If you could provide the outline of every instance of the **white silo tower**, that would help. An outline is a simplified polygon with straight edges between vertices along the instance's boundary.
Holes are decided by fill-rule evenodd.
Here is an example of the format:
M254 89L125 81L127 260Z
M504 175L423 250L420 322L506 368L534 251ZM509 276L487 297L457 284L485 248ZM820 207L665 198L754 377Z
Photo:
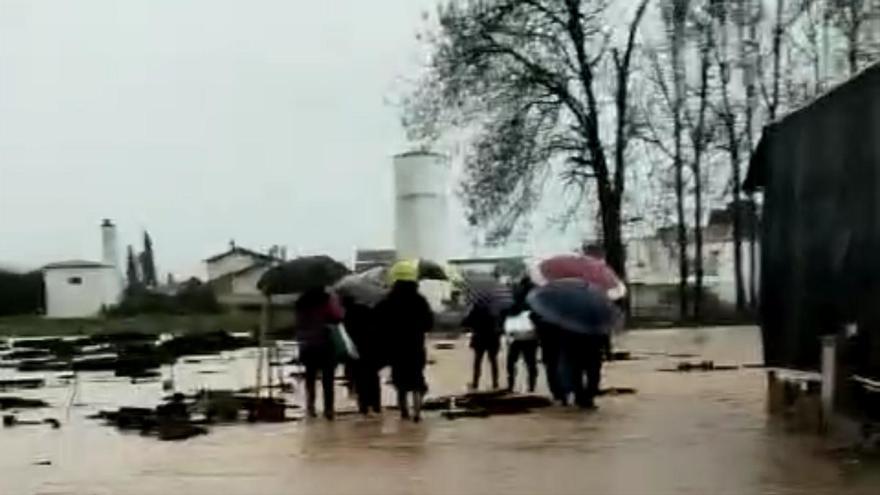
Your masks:
M428 259L443 263L447 260L448 228L448 212L449 162L446 156L426 151L413 151L394 156L395 188L395 246L399 260L413 258Z

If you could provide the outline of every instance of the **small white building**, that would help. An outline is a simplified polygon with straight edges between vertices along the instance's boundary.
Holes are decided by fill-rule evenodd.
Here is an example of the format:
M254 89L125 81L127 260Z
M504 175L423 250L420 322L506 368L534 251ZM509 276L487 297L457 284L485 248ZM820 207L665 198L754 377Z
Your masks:
M679 252L676 227L663 227L653 235L627 240L627 274L629 281L631 303L634 313L676 315L678 310ZM720 304L733 307L736 302L735 262L731 206L726 209L712 211L707 225L703 226L703 286L706 294L714 296ZM747 298L751 280L750 265L750 237L757 234L757 216L749 211L754 207L744 203L743 208L742 275ZM692 287L695 282L693 270L696 251L692 230L688 230L687 256L690 269L688 282ZM755 263L757 273L760 265L759 250L756 246Z
M284 252L265 254L238 246L231 242L229 250L205 259L208 282L220 302L229 306L235 306L257 304L261 301L261 293L257 286L262 275L273 266L283 261L284 257Z
M87 318L99 315L103 309L108 308L118 303L122 292L122 280L114 266L98 262L79 260L70 260L46 265L43 269L46 298L46 317L51 318Z
M85 318L98 316L102 311L119 303L123 292L123 279L118 268L115 225L109 220L104 220L101 226L102 234L102 261L72 260L52 263L43 267L47 318Z

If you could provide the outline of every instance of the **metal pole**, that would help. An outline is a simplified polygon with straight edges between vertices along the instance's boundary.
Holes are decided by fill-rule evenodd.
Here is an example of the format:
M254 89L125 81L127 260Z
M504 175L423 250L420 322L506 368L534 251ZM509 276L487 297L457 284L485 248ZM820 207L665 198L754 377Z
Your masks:
M266 294L262 303L261 320L257 335L257 348L258 350L256 376L256 392L255 394L258 399L261 395L262 385L262 377L265 358L264 349L265 341L269 318L269 313L271 306L271 296Z
M821 395L822 419L824 426L828 426L834 412L834 404L836 395L837 365L837 335L830 335L822 338L821 373Z

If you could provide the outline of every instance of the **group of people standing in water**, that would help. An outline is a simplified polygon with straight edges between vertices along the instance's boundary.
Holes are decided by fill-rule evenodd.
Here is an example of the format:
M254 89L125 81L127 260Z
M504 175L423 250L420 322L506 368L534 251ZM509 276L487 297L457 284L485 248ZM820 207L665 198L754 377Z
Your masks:
M426 299L419 293L417 281L399 280L394 283L389 292L379 303L371 307L321 288L305 291L295 303L296 333L301 363L305 368L306 414L316 416L316 385L320 376L324 418L334 419L334 381L337 364L346 364L350 383L356 395L359 410L363 415L382 411L380 371L389 365L401 417L418 422L427 385L424 374L427 358L425 345L426 335L434 327L434 315ZM512 305L499 312L486 304L473 304L461 325L471 333L471 345L474 355L472 380L468 387L474 390L479 388L483 360L488 359L491 372L492 389L500 389L498 359L503 337L507 339L507 389L515 390L518 361L524 360L527 371L527 387L530 393L535 391L538 377L538 350L541 356L549 390L556 400L567 406L574 395L574 403L583 408L592 408L599 386L603 356L610 346L607 338L572 334L543 321L529 309L525 298L532 286L527 277L514 287ZM357 351L356 360L342 352L334 334L341 324Z
M328 419L334 418L334 383L336 367L346 360L360 413L381 412L381 392L380 371L387 366L391 367L393 385L396 389L401 416L419 422L423 396L428 391L423 369L426 365L425 337L434 325L433 313L427 301L418 291L417 281L396 281L387 296L373 308L346 297L340 300L335 294L319 288L310 290L301 295L295 305L297 322L296 337L300 351L300 361L305 368L306 411L309 416L316 417L316 381L320 374L323 394L323 415ZM341 352L333 337L334 329L341 323L357 350L357 359L352 359Z
M539 350L548 388L555 399L563 405L568 405L573 397L575 405L588 409L596 407L594 400L599 391L603 358L610 352L610 339L608 335L584 335L566 331L541 318L528 307L527 296L533 285L529 278L524 278L513 288L513 305L495 313L489 305L474 305L461 325L471 332L471 347L474 353L473 376L470 388L474 390L479 388L484 357L489 361L493 389L499 389L498 358L503 338L507 339L507 390L515 391L518 364L520 360L524 361L527 372L528 392L535 392L538 376L538 358Z

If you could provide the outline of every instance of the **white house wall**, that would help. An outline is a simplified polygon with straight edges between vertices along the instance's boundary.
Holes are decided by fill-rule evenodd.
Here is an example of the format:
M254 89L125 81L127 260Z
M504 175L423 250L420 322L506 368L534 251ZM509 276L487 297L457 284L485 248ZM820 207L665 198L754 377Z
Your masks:
M108 267L95 267L93 268L57 268L49 269L44 272L44 277L46 296L46 316L50 318L83 318L97 316L104 307L109 307L118 303L122 292L122 282L115 269ZM77 284L73 282L78 279L81 283Z
M258 282L262 276L269 268L264 266L263 268L253 269L234 277L232 281L232 294L239 295L260 295L261 293L257 287Z
M209 280L214 280L228 274L240 271L254 264L255 260L253 257L243 254L237 253L233 253L218 260L206 263L207 273Z
M657 237L633 239L627 243L627 273L631 283L647 285L672 285L678 283L679 272L677 247L670 247ZM734 264L734 245L732 241L706 243L703 250L704 270L704 287L717 295L721 301L730 304L735 304L736 300ZM742 255L743 279L747 297L750 279L749 266L750 253L748 240L742 242ZM759 278L760 258L760 248L756 245L756 278ZM694 259L695 249L692 244L688 246L690 260ZM689 280L692 284L694 280L693 266L691 263Z

